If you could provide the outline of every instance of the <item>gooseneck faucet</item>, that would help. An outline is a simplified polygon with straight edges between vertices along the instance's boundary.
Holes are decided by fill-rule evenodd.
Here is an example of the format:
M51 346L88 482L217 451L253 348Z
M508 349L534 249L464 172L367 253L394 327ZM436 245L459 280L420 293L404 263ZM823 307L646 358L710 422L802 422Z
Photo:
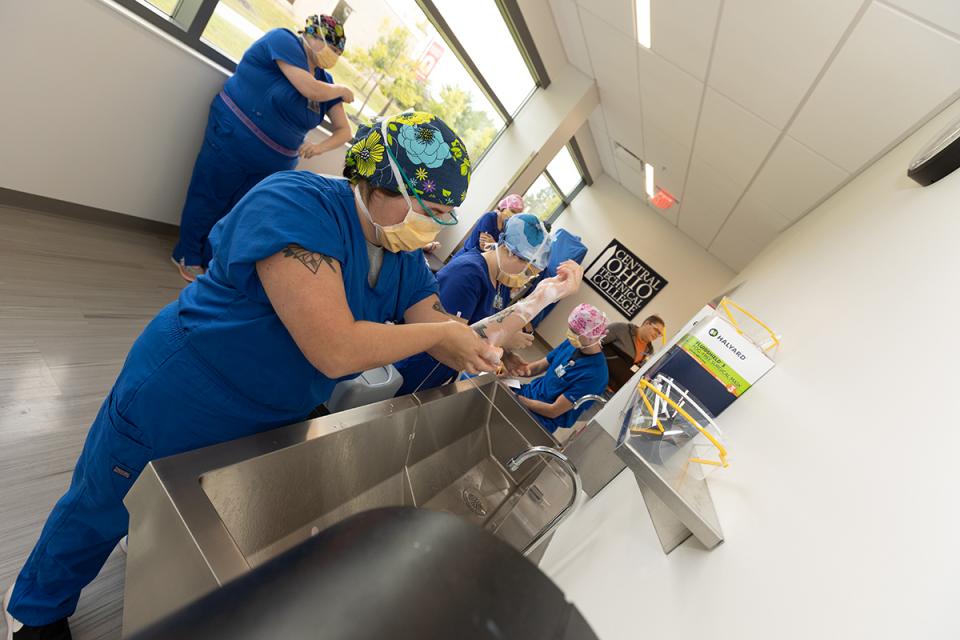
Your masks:
M595 401L601 404L601 405L606 404L607 400L603 397L599 395L592 394L588 394L581 397L576 400L573 404L573 409L577 409L585 403L591 401Z
M534 538L523 551L524 555L528 555L538 547L541 542L545 539L571 514L579 507L582 493L582 482L576 467L568 457L555 449L545 446L535 446L518 454L509 461L506 466L511 471L516 471L522 463L534 456L545 456L555 459L566 471L573 481L573 493L568 504L553 520L540 530Z

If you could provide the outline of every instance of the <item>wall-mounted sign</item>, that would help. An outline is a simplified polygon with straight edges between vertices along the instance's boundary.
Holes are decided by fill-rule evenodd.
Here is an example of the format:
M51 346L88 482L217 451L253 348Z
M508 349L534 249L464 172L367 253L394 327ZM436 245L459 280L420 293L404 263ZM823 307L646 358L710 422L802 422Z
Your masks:
M585 281L630 321L648 304L648 302L668 284L666 280L619 242L615 238L587 268L584 275Z

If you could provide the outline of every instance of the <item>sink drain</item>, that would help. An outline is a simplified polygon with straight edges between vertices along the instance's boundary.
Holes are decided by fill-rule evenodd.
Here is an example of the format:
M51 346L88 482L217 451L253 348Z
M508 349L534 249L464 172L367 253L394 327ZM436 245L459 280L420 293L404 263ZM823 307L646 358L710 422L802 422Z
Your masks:
M462 498L467 507L475 514L481 516L486 516L487 510L482 499L477 495L466 489L462 491Z

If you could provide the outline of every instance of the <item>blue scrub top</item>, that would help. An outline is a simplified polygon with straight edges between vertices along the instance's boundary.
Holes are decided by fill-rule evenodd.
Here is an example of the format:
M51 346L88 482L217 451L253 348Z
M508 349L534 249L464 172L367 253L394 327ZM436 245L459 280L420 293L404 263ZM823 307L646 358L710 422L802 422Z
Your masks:
M571 403L586 395L593 394L600 395L605 391L608 381L608 370L603 352L584 356L567 339L547 355L548 365L546 372L540 377L521 387L518 392L521 396L547 403L553 403L562 393ZM549 418L530 412L551 434L559 428L567 428L573 426L580 414L593 403L589 402L575 410L571 410L555 418Z
M282 171L268 177L247 193L209 235L214 255L206 274L184 290L179 299L179 320L190 348L234 391L274 409L304 415L327 399L338 381L353 378L357 373L331 380L315 369L301 352L272 307L256 271L256 262L273 255L292 244L332 257L340 262L347 302L355 319L380 323L402 321L405 310L437 291L437 281L426 265L421 251L394 253L384 251L383 264L375 288L368 285L369 260L352 190L346 180L321 176L305 171Z
M497 211L490 211L483 214L478 221L465 241L463 246L457 255L470 251L480 251L479 240L481 233L487 233L493 237L495 242L498 241L502 230L497 227Z
M440 300L447 312L454 315L458 313L471 324L483 319L510 304L510 288L498 283L496 288L491 282L486 260L481 252L471 252L459 255L452 260L437 273Z
M287 29L272 29L251 45L244 54L235 72L226 82L224 88L227 94L254 123L275 142L293 151L300 147L307 133L322 122L328 110L343 100L339 98L324 102L310 101L296 90L279 68L277 61L282 61L299 68L309 71L309 63L299 36ZM315 79L333 84L333 77L325 70L317 68L314 75Z
M454 316L458 313L471 324L491 315L510 304L510 288L500 284L495 288L491 282L487 265L483 255L478 252L466 252L456 256L437 273L440 300L445 310ZM444 365L438 365L437 361L425 352L395 363L396 368L405 379L397 395L405 395L418 389L431 389L446 382L457 372ZM498 291L501 299L498 307L497 300Z

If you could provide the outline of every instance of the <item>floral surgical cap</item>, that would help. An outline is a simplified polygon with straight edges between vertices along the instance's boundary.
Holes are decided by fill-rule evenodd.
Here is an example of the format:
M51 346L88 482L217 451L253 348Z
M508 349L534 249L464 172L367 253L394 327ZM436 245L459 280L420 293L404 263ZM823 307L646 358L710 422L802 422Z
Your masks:
M509 210L515 213L523 212L524 206L524 201L521 195L515 194L511 194L506 196L498 203L497 208L500 210Z
M379 122L371 126L360 126L346 155L344 174L350 179L364 178L372 186L398 192L400 188L389 163L388 147L410 187L425 200L456 206L460 205L465 199L472 169L467 150L462 141L440 118L425 112L410 112L388 119L383 128Z
M587 304L581 304L574 308L568 317L568 325L571 330L579 336L587 338L596 338L606 335L607 331L607 318L605 314L594 306Z
M304 32L318 38L321 38L341 55L344 51L346 39L343 26L338 19L328 15L313 15L307 17Z

